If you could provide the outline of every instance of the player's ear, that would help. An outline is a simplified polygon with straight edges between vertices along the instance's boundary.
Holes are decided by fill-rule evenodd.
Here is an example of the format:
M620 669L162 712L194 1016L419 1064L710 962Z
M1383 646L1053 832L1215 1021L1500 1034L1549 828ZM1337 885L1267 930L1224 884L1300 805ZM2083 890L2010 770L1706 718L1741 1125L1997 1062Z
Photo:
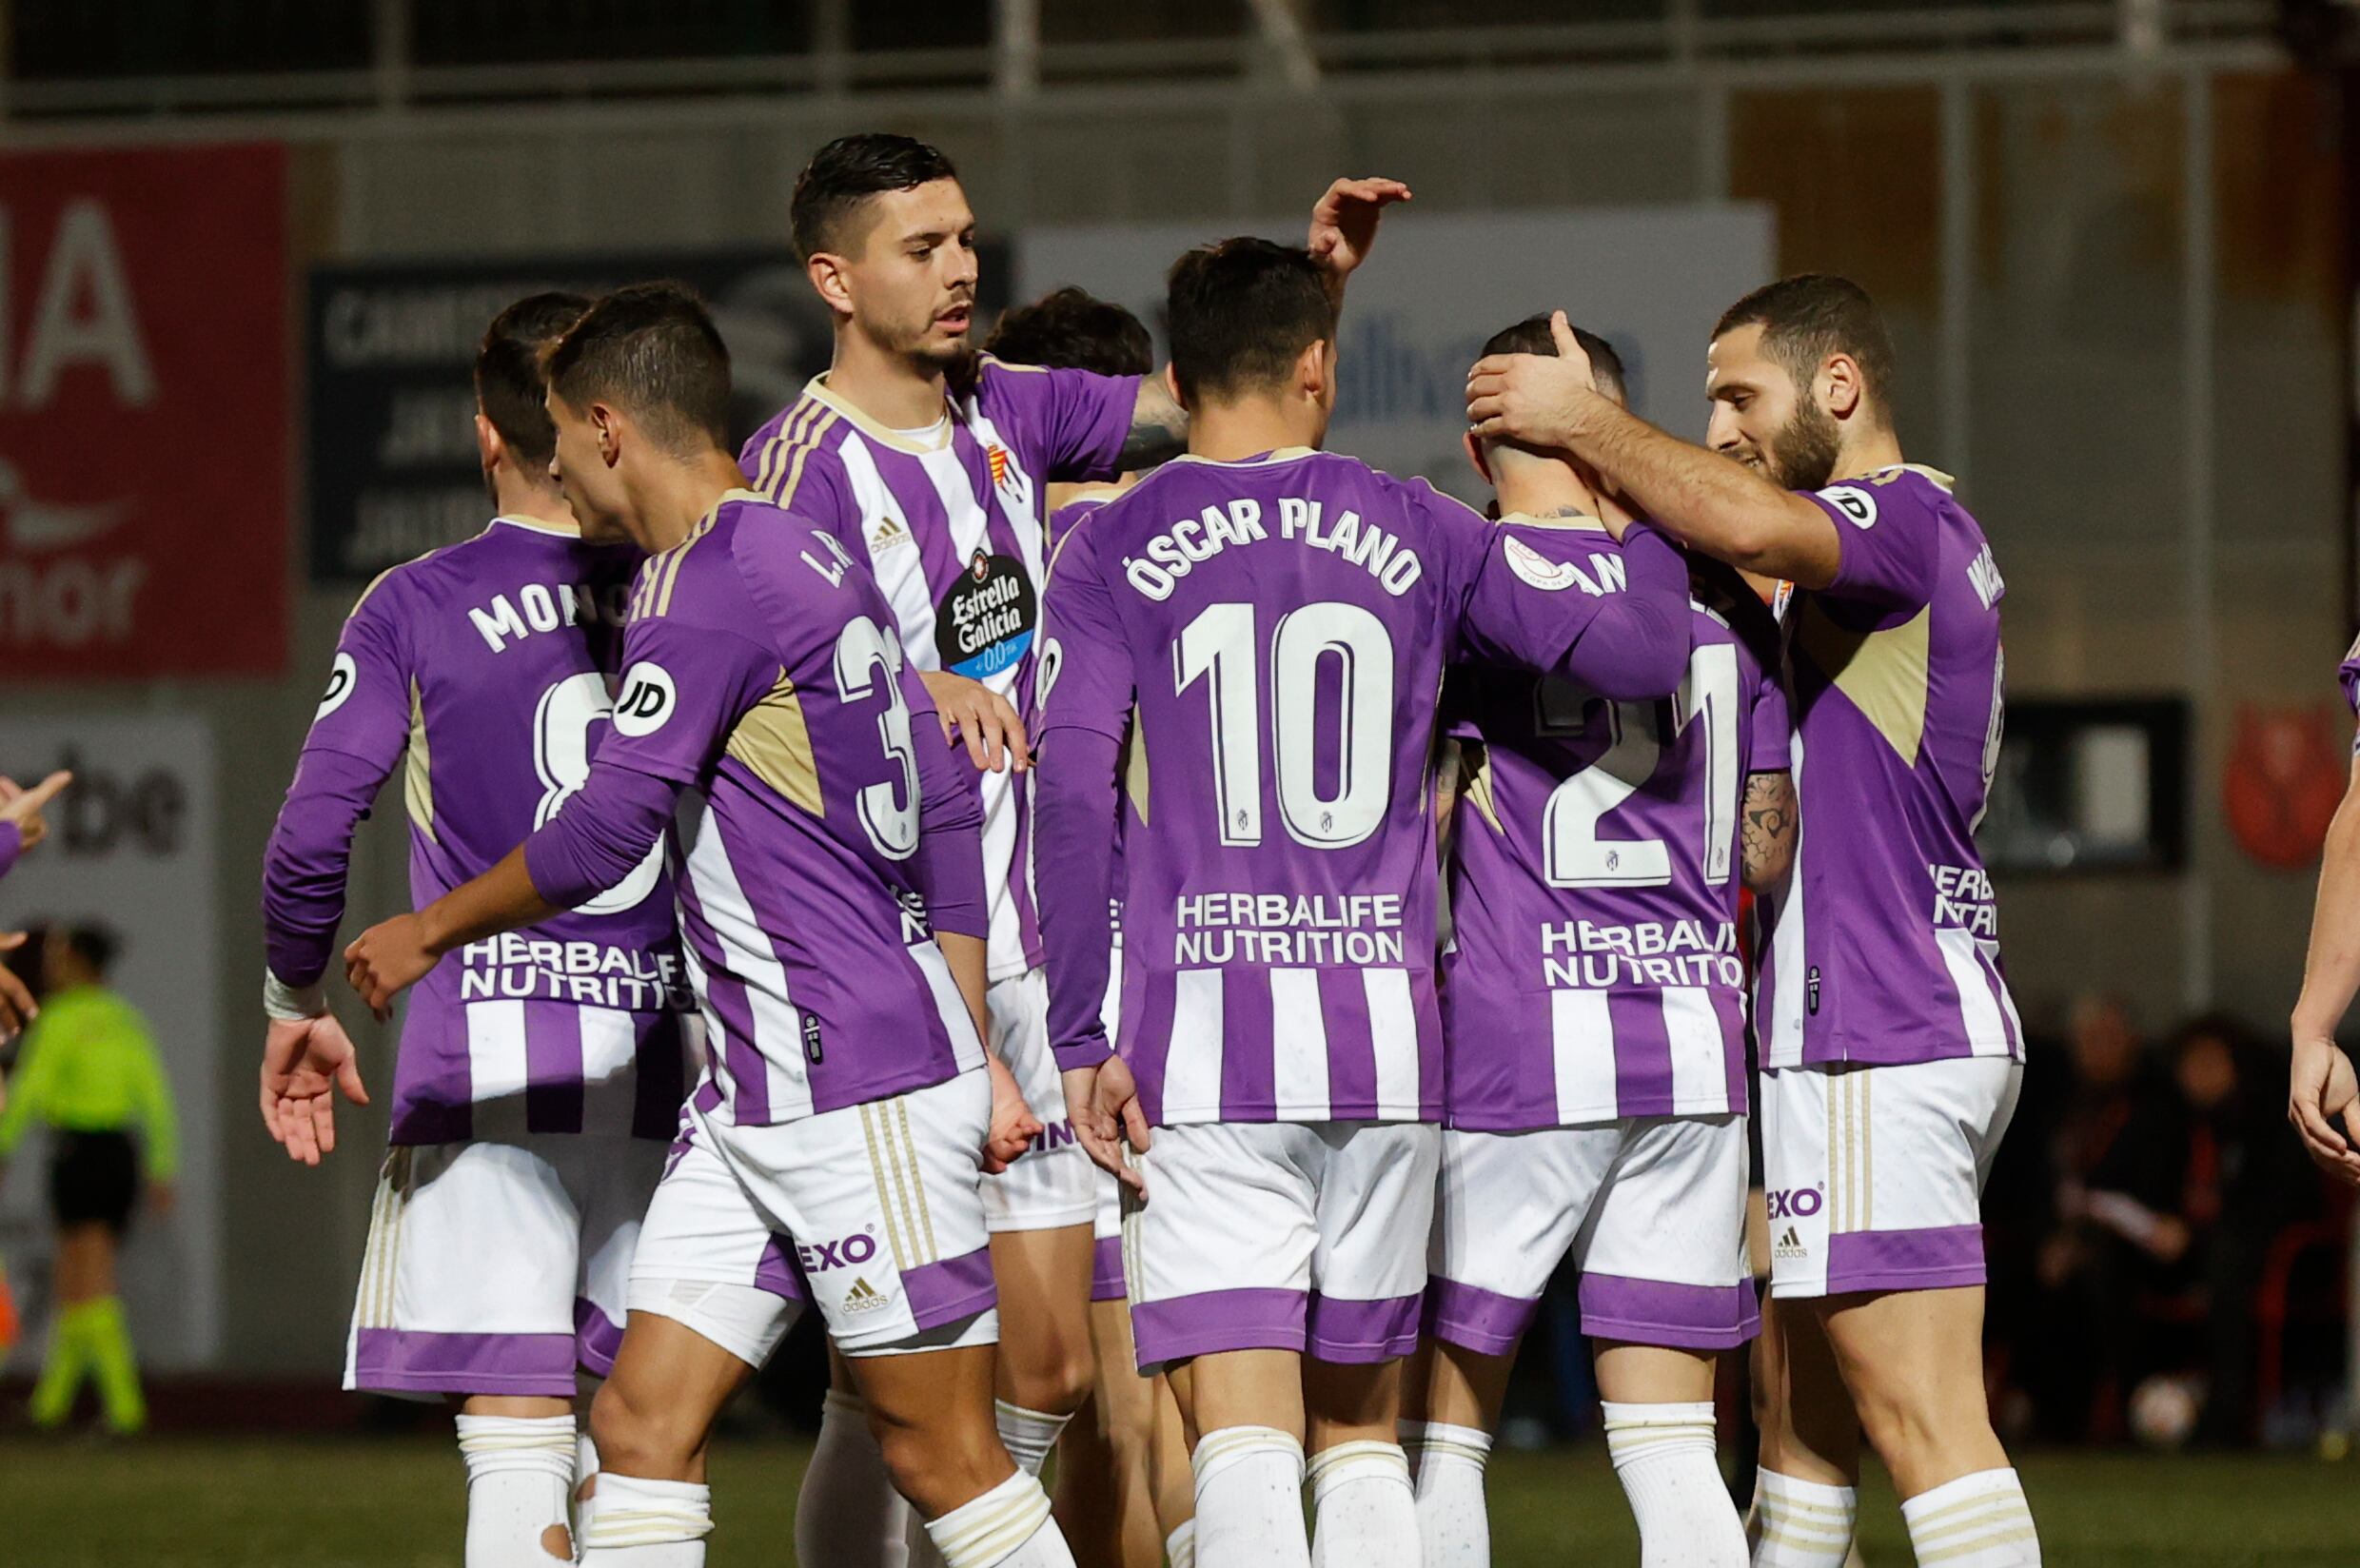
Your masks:
M1332 392L1333 344L1326 339L1319 339L1307 345L1299 357L1296 367L1297 387L1324 405L1330 401Z
M593 402L587 411L602 461L610 469L620 462L622 448L624 418L620 411L604 403Z
M1168 361L1163 368L1162 374L1165 384L1176 406L1186 410L1189 404L1176 373L1176 366Z
M814 288L833 315L849 317L853 312L852 292L843 259L831 252L820 252L812 256L806 264L807 275Z
M1858 363L1850 355L1839 353L1830 356L1820 369L1818 388L1823 406L1838 420L1849 419L1859 407L1865 392Z
M486 416L479 410L474 417L474 425L481 468L486 474L492 473L505 452L504 443L497 429Z
M1470 429L1462 433L1463 447L1471 466L1486 485L1495 485L1494 480L1488 466L1483 443Z

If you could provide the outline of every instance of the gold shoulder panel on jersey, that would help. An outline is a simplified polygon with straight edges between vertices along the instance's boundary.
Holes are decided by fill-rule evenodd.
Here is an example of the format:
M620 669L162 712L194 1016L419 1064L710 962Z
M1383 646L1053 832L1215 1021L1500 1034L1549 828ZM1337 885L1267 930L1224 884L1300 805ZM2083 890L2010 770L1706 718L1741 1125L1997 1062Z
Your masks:
M1486 746L1460 741L1460 775L1457 794L1458 799L1471 805L1496 833L1504 837L1504 827L1497 804Z
M1929 690L1931 605L1898 626L1865 632L1848 630L1836 623L1812 597L1798 597L1801 608L1793 644L1846 696L1909 765L1915 767L1923 740Z
M423 713L423 699L415 675L409 682L410 713L405 756L404 799L409 819L431 841L440 844L435 826L428 739Z
M1150 780L1149 760L1144 730L1139 720L1138 710L1134 705L1126 739L1122 767L1124 789L1142 825L1150 821Z
M729 493L698 520L687 537L678 544L651 559L646 567L652 576L653 601L646 613L658 618L668 615L677 582L688 553L712 531L717 522L721 505L742 493L734 491Z
M753 487L766 496L774 494L776 483L793 454L806 439L815 424L830 411L824 402L806 392L781 421L778 431L765 443L757 460Z
M782 670L772 689L738 721L724 748L725 754L738 759L781 797L816 816L824 816L824 806L808 726L794 681Z
M381 571L357 597L345 617L347 621L359 614L362 608L385 581L403 567L413 562L403 562ZM422 556L419 559L427 559Z

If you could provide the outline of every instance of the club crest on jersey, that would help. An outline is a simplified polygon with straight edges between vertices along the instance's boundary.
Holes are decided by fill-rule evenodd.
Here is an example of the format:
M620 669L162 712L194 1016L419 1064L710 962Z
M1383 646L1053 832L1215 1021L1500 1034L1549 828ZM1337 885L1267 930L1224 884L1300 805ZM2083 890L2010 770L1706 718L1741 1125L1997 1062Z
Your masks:
M990 443L987 448L988 460L992 482L995 489L1006 487L1009 483L1013 463L1011 455L1006 448L996 443Z
M1013 556L990 553L978 548L936 608L934 637L942 669L978 680L1013 667L1029 649L1037 621L1037 603L1033 586L1022 561Z

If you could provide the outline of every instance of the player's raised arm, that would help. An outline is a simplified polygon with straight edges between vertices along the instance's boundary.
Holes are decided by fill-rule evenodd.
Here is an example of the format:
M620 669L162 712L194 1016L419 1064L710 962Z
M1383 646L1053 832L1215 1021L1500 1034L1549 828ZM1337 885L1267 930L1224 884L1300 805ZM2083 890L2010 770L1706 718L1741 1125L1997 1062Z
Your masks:
M30 788L20 787L11 779L0 778L0 875L5 875L19 854L33 848L45 838L49 830L43 809L73 779L70 772L57 770Z
M1374 244L1385 206L1412 200L1410 188L1400 181L1381 177L1348 178L1336 179L1314 206L1305 245L1313 261L1321 266L1329 297L1340 309L1348 276L1366 261Z
M2291 1018L2291 1052L2288 1116L2314 1163L2345 1183L2360 1186L2360 1087L2350 1060L2333 1038L2360 986L2360 756L2355 757L2349 788L2332 819L2326 840L2301 991Z
M1691 650L1687 566L1679 549L1660 530L1637 521L1626 530L1621 549L1621 580L1583 561L1571 535L1557 530L1515 525L1488 525L1469 515L1475 533L1463 521L1450 531L1463 547L1484 551L1464 603L1460 636L1474 656L1566 676L1610 700L1644 700L1677 690Z

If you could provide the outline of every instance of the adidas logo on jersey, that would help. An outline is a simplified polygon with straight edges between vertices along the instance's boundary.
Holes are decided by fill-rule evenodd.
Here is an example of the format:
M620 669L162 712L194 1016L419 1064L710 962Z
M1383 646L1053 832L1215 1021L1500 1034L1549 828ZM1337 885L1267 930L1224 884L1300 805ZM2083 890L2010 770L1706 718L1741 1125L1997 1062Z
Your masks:
M913 543L913 536L903 523L890 516L881 519L868 537L868 543L873 559L897 546L907 545Z
M844 1298L844 1310L850 1314L862 1314L884 1308L890 1304L890 1299L868 1284L864 1277L856 1277Z
M1809 1249L1802 1244L1796 1228L1790 1225L1779 1238L1774 1248L1774 1259L1780 1261L1802 1261L1807 1258Z

